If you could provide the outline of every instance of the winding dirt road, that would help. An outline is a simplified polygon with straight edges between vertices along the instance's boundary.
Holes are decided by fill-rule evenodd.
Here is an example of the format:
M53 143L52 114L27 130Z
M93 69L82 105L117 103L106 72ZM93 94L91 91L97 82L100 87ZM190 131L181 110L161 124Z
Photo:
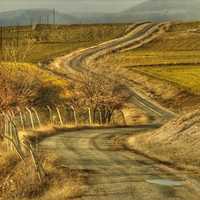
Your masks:
M85 191L82 197L72 198L79 200L155 200L199 200L200 197L197 191L189 186L187 178L181 180L163 169L160 164L142 156L124 149L120 145L116 147L115 140L116 137L123 139L127 137L131 134L145 134L145 132L157 128L153 125L128 128L102 129L90 129L86 130L69 132L54 136L43 141L40 145L43 151L54 151L63 158L63 165L74 169L81 169L89 172L88 187L82 189ZM55 61L54 66L64 67L66 74L75 74L88 69L91 63L100 57L113 52L136 48L150 41L162 33L165 28L169 26L169 23L160 24L144 23L132 26L128 33L124 36L87 49L76 51ZM132 102L155 116L160 123L164 119L170 119L174 114L139 93L129 85L128 86L132 92Z
M199 200L200 198L197 193L190 188L187 184L188 180L183 179L179 179L167 171L161 169L160 165L153 161L129 151L122 149L114 144L114 138L119 137L124 138L131 134L146 134L140 131L146 131L152 129L152 126L130 128L102 129L78 131L65 133L47 139L41 143L41 149L44 151L53 151L62 157L63 165L72 169L80 169L89 172L88 187L83 188L83 196L72 199L81 200ZM152 183L156 180L161 181L161 185Z
M164 30L169 28L170 23L166 23L156 24L148 22L146 23L136 24L130 28L128 33L122 37L88 48L81 50L76 51L66 56L57 59L52 65L53 67L58 66L65 70L67 75L71 76L89 69L91 64L95 62L95 60L103 56L108 55L114 52L123 51L137 48L151 41L157 37L164 32ZM152 116L154 116L157 121L156 122L162 122L167 120L176 114L164 108L155 102L149 99L145 96L137 91L128 81L126 86L129 88L132 97L131 99L132 103L144 110Z

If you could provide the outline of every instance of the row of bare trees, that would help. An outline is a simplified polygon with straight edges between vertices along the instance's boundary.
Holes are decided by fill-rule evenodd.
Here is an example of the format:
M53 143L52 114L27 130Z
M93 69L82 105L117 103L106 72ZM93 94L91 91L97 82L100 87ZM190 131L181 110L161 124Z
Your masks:
M78 81L76 83L72 83L68 88L71 93L70 98L69 96L68 101L72 105L78 110L81 110L81 108L86 107L90 108L92 123L98 122L98 116L100 115L101 120L102 124L110 123L112 117L115 112L119 112L127 101L129 97L129 93L120 82L119 77L114 74L115 73L109 72L110 76L105 75L106 72L97 72L87 70L81 73L77 78Z

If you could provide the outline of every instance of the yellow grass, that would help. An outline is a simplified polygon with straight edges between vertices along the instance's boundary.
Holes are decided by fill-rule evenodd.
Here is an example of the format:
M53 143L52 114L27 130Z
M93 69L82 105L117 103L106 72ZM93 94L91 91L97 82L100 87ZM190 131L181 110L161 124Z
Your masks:
M19 159L14 152L7 152L2 142L0 142L0 148L1 146L0 155L0 199L19 200L26 200L30 199L37 200L56 200L54 199L64 200L71 197L75 197L80 196L84 191L86 185L87 179L87 174L83 174L83 172L76 170L70 169L61 165L61 158L56 155L43 152L39 157L43 165L46 175L42 182L39 181L31 156L27 154L24 162Z

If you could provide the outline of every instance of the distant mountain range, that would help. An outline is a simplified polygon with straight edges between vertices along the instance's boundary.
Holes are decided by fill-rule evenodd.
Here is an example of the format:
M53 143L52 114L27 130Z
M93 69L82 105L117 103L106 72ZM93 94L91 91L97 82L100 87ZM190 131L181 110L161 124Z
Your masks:
M200 20L200 0L148 0L140 4L122 12L113 14L103 13L79 13L67 14L59 12L55 12L56 18L56 24L74 24L87 23L122 23L126 22L147 21L155 21L178 20L186 21L195 20ZM18 25L16 24L24 25L38 23L46 24L47 23L53 23L53 11L48 9L28 9L26 10L21 10L9 11L0 13L0 24L5 25Z
M49 9L29 9L25 10L18 10L3 12L0 13L0 24L3 25L19 25L17 24L23 25L38 24L38 23L42 24L46 24L48 23L52 24L54 20L54 11ZM72 16L67 14L58 12L56 10L55 14L56 18L56 23L61 24L75 24L79 22L79 20Z

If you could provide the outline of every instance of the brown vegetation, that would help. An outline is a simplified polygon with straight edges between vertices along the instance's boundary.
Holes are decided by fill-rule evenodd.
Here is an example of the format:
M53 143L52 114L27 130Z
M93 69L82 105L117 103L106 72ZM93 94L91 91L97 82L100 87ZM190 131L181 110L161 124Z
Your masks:
M49 155L42 153L40 158L44 164L45 173L46 173L44 181L40 182L38 178L38 174L36 172L31 158L27 157L24 162L20 161L14 154L4 156L5 152L1 151L0 176L0 198L4 200L11 200L34 199L53 200L55 199L64 200L67 198L78 196L83 192L84 185L86 184L86 173L85 175L80 171L76 170L72 170L66 167L60 165L59 159L57 156Z
M102 124L110 123L112 117L115 111L121 110L125 103L129 97L128 91L121 85L119 81L115 75L110 73L109 78L104 75L107 72L100 71L102 72L92 71L86 71L81 74L77 79L78 81L74 84L73 82L70 86L69 91L71 91L71 95L68 100L71 105L77 110L79 110L82 108L89 108L90 110L89 112L91 116L92 123L94 123L98 120L99 122L99 116Z
M21 63L16 64L10 63L2 63L0 66L0 91L1 95L0 100L0 107L2 110L6 110L18 107L33 106L52 105L63 101L64 97L64 88L67 82L55 76L53 76L49 73L39 69L33 65Z

